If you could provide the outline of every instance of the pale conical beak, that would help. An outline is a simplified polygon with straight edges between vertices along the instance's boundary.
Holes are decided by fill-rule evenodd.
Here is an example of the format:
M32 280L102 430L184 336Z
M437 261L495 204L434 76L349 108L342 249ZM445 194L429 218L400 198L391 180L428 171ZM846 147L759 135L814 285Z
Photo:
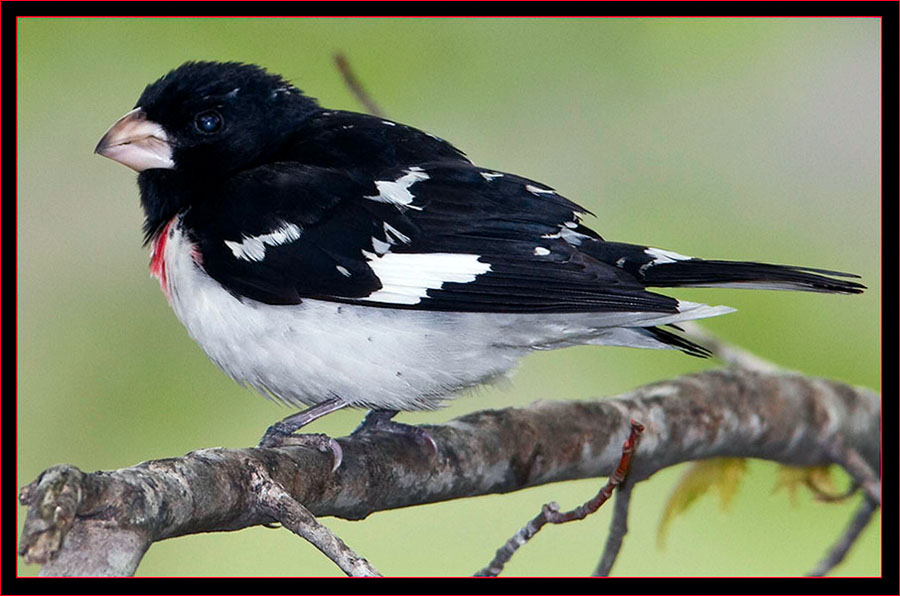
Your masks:
M101 139L95 149L95 153L121 163L138 172L150 169L173 169L172 148L167 135L161 125L148 119L141 108L136 108L123 116L109 129Z

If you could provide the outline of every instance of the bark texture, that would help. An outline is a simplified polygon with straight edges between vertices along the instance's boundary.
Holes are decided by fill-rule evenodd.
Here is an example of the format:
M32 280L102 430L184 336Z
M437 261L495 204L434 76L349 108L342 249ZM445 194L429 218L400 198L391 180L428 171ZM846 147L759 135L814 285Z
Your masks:
M18 550L27 561L43 564L42 575L132 575L152 542L193 533L226 531L275 522L296 523L306 510L313 515L360 519L377 511L493 493L503 493L552 482L611 475L619 463L632 418L645 426L627 481L630 486L666 467L687 461L722 456L762 458L792 465L817 466L835 463L845 466L870 497L880 498L880 395L870 390L790 373L729 368L700 373L643 387L618 397L588 401L538 401L524 408L480 411L428 428L440 450L436 457L407 438L386 432L338 439L344 454L343 465L332 473L332 455L301 447L196 450L182 457L150 461L125 469L87 473L67 464L50 468L21 490L20 501L30 507ZM360 569L361 575L378 573L350 551L342 555L349 569ZM280 499L287 497L299 505L272 506L273 482ZM292 519L279 520L279 511L291 513ZM321 544L337 544L332 537L324 537Z

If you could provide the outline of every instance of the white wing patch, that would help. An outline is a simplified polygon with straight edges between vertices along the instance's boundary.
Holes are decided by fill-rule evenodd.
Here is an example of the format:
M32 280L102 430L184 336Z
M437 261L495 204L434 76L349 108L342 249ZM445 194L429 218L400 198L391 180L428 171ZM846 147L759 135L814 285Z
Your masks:
M415 197L409 190L411 186L417 182L429 179L428 175L421 167L411 167L405 171L408 173L393 181L374 181L379 194L363 197L374 201L393 204L399 207L421 210L421 207L416 207L411 204Z
M448 282L467 283L474 281L477 276L491 270L490 264L478 261L480 255L470 254L442 253L388 253L380 256L364 252L369 261L369 265L381 282L382 288L365 298L368 301L410 305L417 304L426 296L429 289L439 289Z
M265 258L266 246L276 246L295 241L300 237L302 229L293 223L285 223L280 227L269 233L256 236L242 236L241 241L225 241L226 246L232 251L235 258L258 262Z

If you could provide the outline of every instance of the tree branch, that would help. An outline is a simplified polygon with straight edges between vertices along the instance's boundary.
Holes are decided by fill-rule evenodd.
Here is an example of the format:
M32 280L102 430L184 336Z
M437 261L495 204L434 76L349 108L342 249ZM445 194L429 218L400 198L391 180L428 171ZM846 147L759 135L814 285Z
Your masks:
M630 419L640 420L646 428L628 479L632 484L666 467L686 461L720 456L753 457L806 466L843 463L830 445L839 444L852 451L871 470L880 470L880 397L875 392L830 381L791 374L725 368L646 386L614 399L565 402L538 401L527 407L477 412L428 429L440 447L436 458L426 449L410 449L408 439L388 432L338 439L344 453L344 464L332 474L331 455L303 447L198 450L183 457L151 461L116 471L86 474L69 465L52 467L20 492L20 501L30 507L18 550L27 561L43 564L42 575L131 575L152 542L187 534L232 530L284 520L285 512L259 500L260 471L312 515L360 519L375 511L493 493L504 493L547 483L612 474L619 462Z
M605 577L609 575L620 550L627 530L627 519L630 506L632 491L635 485L631 480L626 478L625 482L617 489L614 504L613 515L603 553L599 562L592 575L596 577Z
M380 576L381 574L364 559L351 550L343 541L315 518L306 508L287 493L281 485L271 479L266 469L256 460L248 459L247 463L252 471L252 490L257 494L262 511L280 522L283 526L312 544L333 561L349 576Z
M761 372L775 372L782 369L775 364L741 347L726 341L708 331L695 321L688 321L679 324L688 338L704 346L716 357L727 364L733 366Z
M559 512L559 506L555 501L542 506L540 513L522 528L499 549L488 566L478 571L475 576L495 577L500 574L506 564L519 548L523 546L547 524L561 524L583 519L597 511L612 495L614 490L621 485L627 476L640 434L645 429L639 422L632 420L630 424L631 431L622 448L622 455L617 467L606 483L595 496L585 503L568 512Z
M870 521L874 513L880 505L867 496L857 510L850 523L836 543L832 547L823 559L813 570L808 573L809 576L824 576L842 561L854 543Z

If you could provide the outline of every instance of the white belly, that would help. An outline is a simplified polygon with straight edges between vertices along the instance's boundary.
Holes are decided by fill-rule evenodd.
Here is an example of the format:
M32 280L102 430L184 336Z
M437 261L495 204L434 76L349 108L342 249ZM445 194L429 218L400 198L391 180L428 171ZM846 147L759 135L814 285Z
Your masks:
M734 309L682 302L676 314L631 312L554 314L510 314L439 312L356 305L309 299L297 305L271 305L232 295L208 275L195 260L193 247L175 220L164 233L165 290L179 320L212 361L237 382L291 404L314 404L335 397L357 407L407 410L434 409L458 392L504 375L531 349L551 349L581 344L610 345L672 349L644 333L639 328L724 314Z
M483 320L490 315L417 311L355 305L308 299L297 305L270 305L234 296L207 275L193 259L191 247L177 224L172 224L165 248L165 274L170 304L192 338L197 341L209 358L234 380L292 404L313 404L336 396L359 407L398 409L432 409L457 391L488 381L509 371L528 348L499 345L491 340L491 326Z

